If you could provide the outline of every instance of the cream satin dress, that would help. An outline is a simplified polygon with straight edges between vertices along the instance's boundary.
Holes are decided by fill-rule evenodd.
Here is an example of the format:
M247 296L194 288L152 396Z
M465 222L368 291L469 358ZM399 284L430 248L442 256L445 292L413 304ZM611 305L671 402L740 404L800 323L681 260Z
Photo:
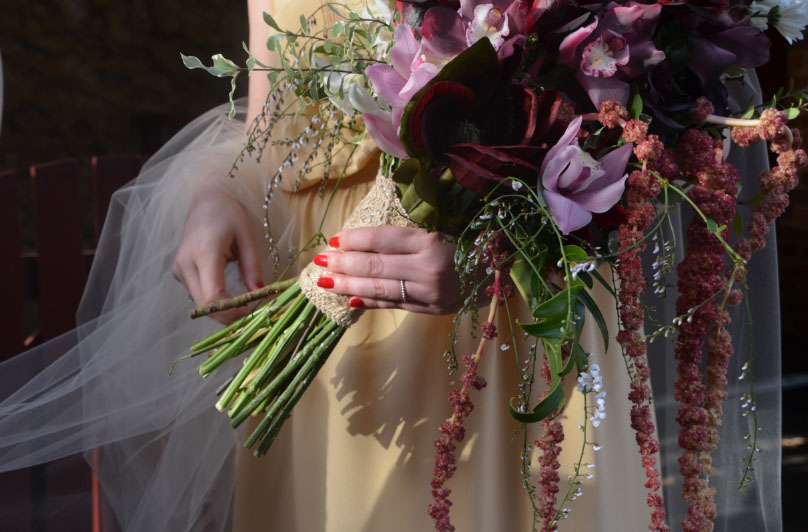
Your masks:
M234 532L326 532L427 531L433 527L426 510L432 499L430 485L434 464L434 441L439 435L438 427L451 412L447 399L450 389L458 387L458 376L449 377L442 354L448 346L453 316L437 317L390 310L370 310L350 328L296 408L267 455L257 460L246 450L239 453L233 524ZM488 381L487 389L471 394L475 409L467 421L466 439L458 450L458 470L447 486L452 489L452 521L459 532L530 531L533 510L520 475L521 435L515 436L519 426L508 414L508 400L518 394L519 375L513 348L501 350L503 342L513 346L506 320L499 319L499 336L484 354L479 371ZM559 529L613 532L646 530L650 518L643 487L645 476L629 422L628 379L617 341L612 341L606 354L599 332L589 318L585 330L585 346L592 351L604 377L607 417L590 438L604 447L598 453L586 445L583 462L594 464L593 477L582 485L583 495L567 505L572 511ZM295 191L287 182L273 201L273 224L285 228L290 243L299 247L316 231L326 205L314 186ZM378 162L373 146L365 146L337 193L324 225L325 235L332 236L373 184ZM297 28L300 15L312 13L320 0L271 4L251 1L251 49L262 57L266 34L260 12L269 10L283 28ZM566 431L561 461L562 494L582 447L583 399L569 387L567 408L561 418ZM615 303L604 289L594 293L612 329L616 330ZM263 102L266 85L259 75L251 80L252 112ZM476 349L466 324L457 351L462 355ZM520 357L526 357L526 346L520 345ZM541 383L531 400L534 405Z

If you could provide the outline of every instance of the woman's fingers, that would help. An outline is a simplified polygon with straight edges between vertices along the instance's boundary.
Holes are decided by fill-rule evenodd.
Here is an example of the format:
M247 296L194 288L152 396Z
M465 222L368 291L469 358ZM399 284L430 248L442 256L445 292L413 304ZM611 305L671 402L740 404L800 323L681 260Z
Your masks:
M182 237L172 270L176 278L187 287L197 305L204 305L228 297L224 276L225 263L229 260L238 260L243 282L250 289L261 288L263 279L259 253L250 228L250 221L239 202L216 182L202 183L195 191L187 214ZM228 323L248 313L249 309L246 307L213 314L211 317L223 323Z
M412 275L418 268L418 256L411 254L390 254L351 251L347 252L325 252L315 257L314 262L330 272L352 276L382 279L396 279L413 280Z
M454 313L462 304L459 279L454 269L454 247L443 235L428 232L420 228L376 227L347 230L338 233L329 243L336 250L322 252L313 261L327 271L318 282L320 288L343 295L354 296L354 308L402 308L410 311L433 314ZM403 280L405 294L401 294Z
M256 244L248 224L242 222L236 229L235 233L236 253L236 258L238 262L243 282L251 291L263 287L263 273L260 258Z
M440 308L435 306L418 302L396 302L385 300L378 300L370 298L362 298L355 296L350 299L349 303L352 308L379 309L400 309L413 312L438 315L445 314Z
M221 299L225 299L230 297L226 290L224 275L224 269L226 262L226 256L222 253L201 253L197 258L197 265L199 272L199 282L201 286L202 297L201 301L194 296L198 305L205 305ZM229 323L249 313L248 306L212 314L211 317L222 323Z
M411 281L403 281L406 300L402 295L402 280L359 277L350 276L334 273L328 273L317 280L318 286L334 293L359 297L363 299L385 301L396 303L402 303L406 302L428 304L433 298L427 292L422 285Z
M421 228L398 227L392 226L381 226L377 227L360 228L342 231L336 234L329 242L332 246L342 251L360 251L393 254L415 254L425 247L424 239L430 238L430 233Z

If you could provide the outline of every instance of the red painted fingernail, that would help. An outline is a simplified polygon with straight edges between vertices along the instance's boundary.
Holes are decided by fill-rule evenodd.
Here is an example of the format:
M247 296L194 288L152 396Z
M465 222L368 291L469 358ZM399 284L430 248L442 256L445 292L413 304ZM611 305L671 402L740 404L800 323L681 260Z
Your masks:
M259 289L263 288L264 286L264 284L260 281L256 283L256 288Z
M328 259L326 255L320 254L315 256L313 260L314 264L315 264L322 267L327 267L328 265Z
M335 236L330 239L329 240L329 245L333 248L339 248L339 236Z
M350 307L355 309L362 308L365 306L363 300L358 297L352 297L349 301L349 305Z
M317 286L322 288L326 288L329 289L334 287L334 281L332 278L328 277L320 277L317 281Z

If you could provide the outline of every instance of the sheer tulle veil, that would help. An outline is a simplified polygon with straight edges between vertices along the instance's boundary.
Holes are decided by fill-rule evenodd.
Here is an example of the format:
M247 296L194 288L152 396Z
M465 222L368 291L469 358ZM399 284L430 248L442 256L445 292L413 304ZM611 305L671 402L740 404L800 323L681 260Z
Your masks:
M249 161L242 164L238 181L226 177L245 141L242 105L237 119L229 122L226 105L206 113L185 128L148 161L139 177L114 195L85 293L78 312L78 328L46 344L0 365L0 472L99 448L97 475L123 529L138 531L227 530L234 478L233 455L237 439L225 416L213 409L217 379L201 380L194 361L179 362L169 377L171 363L187 352L188 344L217 328L212 319L190 320L187 314L192 305L187 292L171 275L171 266L180 237L191 191L200 179L220 179L223 187L237 195L249 212L259 213L261 194L250 187L265 181L257 165Z
M729 380L718 449L712 456L716 471L709 484L717 489L716 502L719 514L714 527L718 531L778 531L782 529L781 494L781 357L776 241L773 230L768 236L766 247L752 256L749 266L748 285L749 316L743 303L731 309L732 322L729 328L735 349L728 372ZM674 399L673 383L677 373L673 341L658 340L649 346L649 353L658 429L662 451L662 468L665 500L673 530L678 529L687 507L681 496L681 479L677 460L681 453L677 441L679 426L675 419L678 405ZM759 192L757 179L768 166L767 148L761 144L745 148L732 147L725 141L725 148L729 148L729 160L741 173L741 198L752 197ZM730 110L735 113L743 112L750 104L761 104L762 97L756 72L750 70L744 80L727 82ZM657 319L669 325L675 316L676 288L661 298L650 296L645 299L646 304L657 309ZM755 431L761 452L754 454L751 475L755 480L747 489L738 490ZM673 227L677 243L683 243L688 220L675 215ZM747 414L742 406L753 376L756 407ZM677 262L683 258L684 245L677 248ZM746 218L749 214L749 206L738 211ZM744 372L742 368L748 362L753 371ZM652 271L648 260L645 271ZM669 280L675 287L676 277Z
M186 314L191 305L187 292L171 275L171 265L181 234L191 190L200 179L218 179L253 213L259 212L266 174L250 160L240 166L236 181L225 177L244 143L244 107L239 107L240 120L228 121L226 107L219 107L195 120L150 159L138 178L114 196L78 318L79 328L0 365L0 471L12 470L99 448L97 470L102 487L124 531L228 531L235 478L235 452L240 436L231 429L226 417L213 408L215 392L225 374L201 380L194 361L179 362L169 377L170 364L185 353L189 344L217 327L211 320L190 321ZM737 397L748 390L744 381L731 383L713 485L719 488L719 530L780 530L779 487L779 350L776 266L773 242L753 260L751 277L758 415L764 423L757 440L763 449L753 474L757 481L741 496L731 484L740 474L750 418L741 416ZM675 370L671 344L659 341L651 352L668 509L673 523L680 523L685 510L679 499L675 410L671 386ZM750 150L732 155L750 184L767 160L763 152ZM748 359L749 343L744 316L735 314L733 325L739 345L732 364L738 366ZM284 222L274 225L290 231L295 218L276 202L272 216ZM652 302L670 322L674 298L672 292L666 300ZM750 86L732 89L736 101L743 106L751 93ZM618 523L606 525L602 530L620 530Z

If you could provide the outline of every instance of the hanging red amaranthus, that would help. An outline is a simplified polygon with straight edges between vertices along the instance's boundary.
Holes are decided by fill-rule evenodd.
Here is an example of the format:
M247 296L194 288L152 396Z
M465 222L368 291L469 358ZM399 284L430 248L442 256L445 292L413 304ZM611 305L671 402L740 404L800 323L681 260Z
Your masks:
M469 395L470 389L481 390L487 385L486 380L477 373L478 365L487 342L497 336L495 321L498 308L513 291L513 287L503 282L502 276L507 275L510 269L510 254L507 238L500 233L495 233L485 245L485 254L489 259L489 267L494 270L494 280L487 289L487 293L491 298L488 319L480 325L482 337L474 354L463 356L463 362L466 368L461 377L462 387L449 392L449 402L453 409L451 417L445 420L440 429L442 436L435 440L436 460L431 485L434 502L428 507L428 513L433 520L437 532L452 532L456 529L450 522L451 490L444 485L452 477L457 468L455 452L457 445L464 440L465 433L464 420L472 411L474 406Z
M562 450L560 445L564 439L564 433L562 424L551 416L543 419L540 424L544 432L534 443L541 453L538 459L540 467L538 484L539 488L537 499L539 514L542 519L542 532L555 532L558 528L558 512L556 505L560 479L559 473L560 465L558 458ZM541 368L541 374L549 386L551 382L550 365L545 361ZM539 397L539 401L544 398L546 393Z
M715 392L725 377L730 350L724 341L729 316L716 300L725 287L724 268L724 246L700 216L695 216L687 230L687 247L684 259L677 268L679 295L676 305L677 316L686 318L677 321L678 335L675 356L678 361L675 398L680 402L677 421L680 425L679 444L683 451L679 461L683 484L683 497L690 505L682 525L685 532L711 530L715 515L714 492L703 475L710 473L709 452L718 440L709 416L721 394ZM738 171L723 160L722 143L697 130L689 130L682 136L679 146L685 179L696 183L688 196L704 215L719 226L730 224L735 217ZM715 333L709 345L710 353L706 371L711 384L709 394L701 373L702 353L707 335L714 327Z
M625 109L612 102L607 102L601 108L599 120L608 127L623 126L623 140L636 144L634 152L644 167L629 176L626 188L627 220L617 228L620 248L620 264L616 267L620 282L617 290L621 328L617 338L634 368L629 396L632 403L630 418L640 452L647 479L645 486L649 491L647 501L652 513L649 529L666 532L664 503L660 494L659 471L656 464L659 444L655 436L655 427L652 416L650 380L650 370L647 359L647 347L642 331L644 320L644 311L639 297L646 285L640 255L645 248L644 233L651 225L655 217L655 209L650 201L660 193L660 183L651 172L652 169L663 175L675 175L677 170L672 157L655 135L647 135L647 123L635 120L627 121L628 114Z

